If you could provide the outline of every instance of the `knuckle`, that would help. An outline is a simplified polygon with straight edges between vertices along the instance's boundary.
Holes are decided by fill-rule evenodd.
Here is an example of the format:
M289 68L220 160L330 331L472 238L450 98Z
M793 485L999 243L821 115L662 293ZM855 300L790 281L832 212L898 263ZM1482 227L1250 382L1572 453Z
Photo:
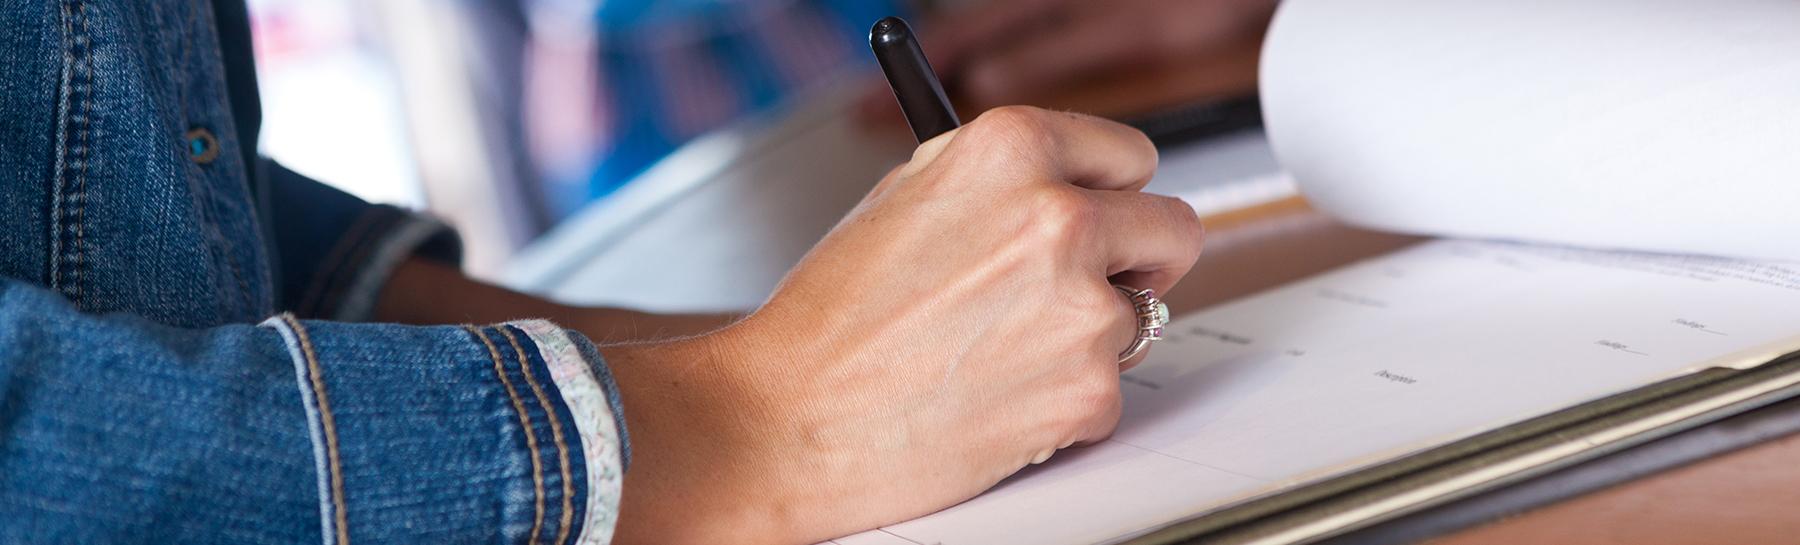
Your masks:
M977 143L1015 160L1034 157L1054 157L1050 152L1055 141L1050 132L1050 126L1043 110L1021 106L1001 106L985 112L966 128L975 134Z
M985 125L993 129L1032 130L1042 126L1042 110L1026 106L999 106L983 112L977 119L977 123Z
M1044 239L1059 243L1079 240L1092 230L1098 222L1097 204L1087 197L1075 191L1060 187L1051 187L1038 193L1031 208L1031 225L1036 226L1035 233Z

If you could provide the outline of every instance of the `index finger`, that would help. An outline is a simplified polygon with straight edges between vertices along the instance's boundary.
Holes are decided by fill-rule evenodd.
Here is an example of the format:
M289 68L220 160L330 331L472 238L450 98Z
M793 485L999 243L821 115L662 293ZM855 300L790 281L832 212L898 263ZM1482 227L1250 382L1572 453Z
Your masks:
M1094 190L1135 191L1142 189L1154 174L1158 160L1157 149L1142 132L1125 125L1085 114L1049 111L1035 108L1010 106L990 110L959 130L943 153L969 154L1004 162L987 170L1002 173L1026 169L1035 177L1047 178Z

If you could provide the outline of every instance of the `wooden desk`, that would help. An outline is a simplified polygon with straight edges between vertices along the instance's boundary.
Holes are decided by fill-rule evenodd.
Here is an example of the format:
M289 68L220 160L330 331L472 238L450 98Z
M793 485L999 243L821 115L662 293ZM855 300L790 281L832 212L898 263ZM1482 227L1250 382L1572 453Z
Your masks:
M1433 545L1504 545L1546 543L1601 545L1644 545L1800 543L1800 467L1800 435L1794 435L1583 496L1429 541ZM1207 249L1195 271L1167 297L1172 307L1191 311L1420 241L1416 238L1371 232L1343 226L1312 210L1297 198L1210 218Z
M1574 499L1431 541L1430 545L1488 545L1540 543L1603 545L1774 544L1800 542L1800 442L1798 434Z

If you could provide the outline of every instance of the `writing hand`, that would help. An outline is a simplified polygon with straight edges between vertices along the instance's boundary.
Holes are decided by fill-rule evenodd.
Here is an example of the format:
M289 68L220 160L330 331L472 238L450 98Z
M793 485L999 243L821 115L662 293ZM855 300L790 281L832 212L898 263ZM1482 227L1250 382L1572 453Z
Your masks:
M1008 106L990 111L969 124L920 145L911 161L893 171L794 269L762 308L725 330L682 341L602 348L622 391L635 454L626 482L618 542L809 543L920 516L968 499L1056 449L1106 437L1120 415L1117 354L1136 334L1132 310L1111 282L1165 291L1188 271L1200 251L1201 229L1192 209L1178 200L1138 192L1155 170L1156 152L1143 135L1124 126L1082 115Z

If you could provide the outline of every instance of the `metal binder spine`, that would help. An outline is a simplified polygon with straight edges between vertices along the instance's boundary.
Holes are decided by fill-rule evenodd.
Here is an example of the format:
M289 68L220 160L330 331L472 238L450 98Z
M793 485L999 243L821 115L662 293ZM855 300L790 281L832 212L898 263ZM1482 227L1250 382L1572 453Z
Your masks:
M1538 417L1341 476L1251 500L1157 529L1125 541L1131 545L1158 545L1184 543L1229 544L1279 544L1311 542L1532 477L1795 396L1800 394L1800 349L1747 369L1711 368Z

